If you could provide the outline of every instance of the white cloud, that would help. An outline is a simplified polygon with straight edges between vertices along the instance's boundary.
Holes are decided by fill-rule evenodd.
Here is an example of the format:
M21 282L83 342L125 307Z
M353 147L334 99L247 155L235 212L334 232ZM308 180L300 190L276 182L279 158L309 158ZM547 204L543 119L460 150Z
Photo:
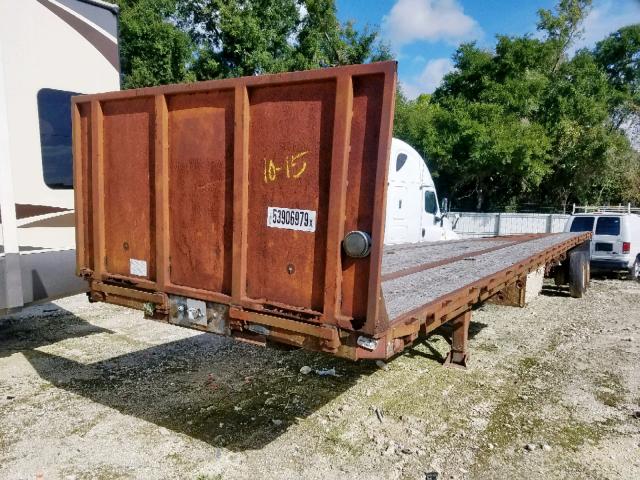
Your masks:
M397 0L388 15L383 17L383 30L395 48L420 40L433 41L444 40L454 44L464 41L478 39L482 34L481 28L473 18L465 14L460 4L455 0Z
M413 99L423 93L432 93L440 84L445 75L455 68L451 60L447 58L438 58L428 62L419 76L408 82L402 82L402 90L409 99Z
M599 41L620 28L640 21L640 1L634 0L602 0L594 2L593 7L583 24L583 35L572 47L572 53L579 49L584 47L591 48Z
M411 61L414 64L422 64L426 62L426 59L421 55L417 55L412 58Z

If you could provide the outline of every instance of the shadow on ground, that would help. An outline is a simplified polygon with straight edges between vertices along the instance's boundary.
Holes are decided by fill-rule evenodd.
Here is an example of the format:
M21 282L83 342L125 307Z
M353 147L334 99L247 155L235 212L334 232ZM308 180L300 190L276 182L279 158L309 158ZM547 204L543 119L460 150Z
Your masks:
M569 286L567 285L558 286L551 283L547 283L542 286L541 295L553 297L571 297ZM595 280L624 280L633 281L629 274L624 272L617 272L595 271L591 270L590 279Z
M41 378L60 388L116 410L125 415L133 416L213 445L239 451L261 448L275 439L289 427L353 387L361 376L372 374L377 368L374 362L352 362L302 350L288 351L260 348L204 333L87 364L73 359L74 354L54 345L55 354L37 349L69 338L84 337L82 351L97 349L108 352L113 342L132 341L125 335L95 326L68 312L59 309L49 317L11 319L0 323L0 358L19 351L26 358ZM299 370L304 364L316 369L335 367L339 377L301 374ZM93 333L115 333L92 338ZM433 360L442 361L442 357L434 355ZM133 346L127 345L127 349L139 347L140 343Z
M554 297L571 297L568 286L543 285L542 289L540 294L545 296Z
M410 348L402 354L410 357L414 357L418 356L441 363L444 363L447 352L441 353L439 349L435 347L431 340L436 336L442 336L451 346L452 328L450 324L444 324L420 341L417 342ZM469 327L469 339L473 339L478 333L489 325L485 323L471 321ZM420 345L423 346L426 351L422 351L416 347Z
M52 303L48 303L25 309L20 312L0 317L0 359L16 352L22 352L57 343L66 339L84 337L100 333L113 333L112 331L93 325Z

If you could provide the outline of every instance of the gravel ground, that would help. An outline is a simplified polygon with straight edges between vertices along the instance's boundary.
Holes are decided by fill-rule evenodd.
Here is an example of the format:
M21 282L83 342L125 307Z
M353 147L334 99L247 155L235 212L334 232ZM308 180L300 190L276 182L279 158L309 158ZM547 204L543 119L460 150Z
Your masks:
M397 479L640 478L640 285L631 281L594 279L587 296L579 300L569 298L566 290L549 286L524 309L486 305L473 312L471 367L466 371L440 366L448 347L443 330L385 365L347 362L320 354L260 348L143 319L140 312L102 304L88 304L82 296L68 298L0 320L0 478L7 479L77 479L245 479L268 478L299 479ZM335 368L338 377L299 373L302 367Z

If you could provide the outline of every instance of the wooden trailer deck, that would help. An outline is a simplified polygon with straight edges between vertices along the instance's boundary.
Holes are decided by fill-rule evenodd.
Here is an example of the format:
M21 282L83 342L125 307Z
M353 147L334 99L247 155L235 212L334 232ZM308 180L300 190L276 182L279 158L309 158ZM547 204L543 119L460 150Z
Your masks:
M559 233L555 234L534 234L388 246L383 249L381 289L390 325L389 330L393 331L395 325L405 325L418 324L424 334L434 330L444 323L451 321L454 327L454 336L448 362L465 366L468 355L468 329L473 305L509 291L511 298L524 298L527 275L541 268L548 272L564 263L568 265L568 252L573 251L581 254L580 262L585 265L590 235L586 233ZM519 306L525 306L523 302L513 304Z
M514 269L518 264L529 259L534 260L556 246L582 237L581 233L561 233L557 234L523 235L441 242L430 242L385 247L382 264L382 289L389 317L391 321L408 317L421 307L449 297L465 287L476 286L479 282L488 284L490 279L506 269Z

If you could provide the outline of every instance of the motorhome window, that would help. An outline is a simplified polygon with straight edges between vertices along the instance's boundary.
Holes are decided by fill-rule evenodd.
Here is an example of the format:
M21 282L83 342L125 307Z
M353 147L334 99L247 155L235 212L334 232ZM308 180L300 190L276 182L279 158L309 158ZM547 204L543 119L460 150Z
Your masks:
M40 134L40 140L44 182L49 187L53 189L73 189L73 183L71 117L71 97L78 94L74 92L44 88L37 93L37 100Z
M599 217L596 226L595 235L611 235L616 236L620 234L620 217Z
M397 156L396 163L396 171L398 171L403 167L407 160L407 155L403 153L401 153Z
M434 191L425 191L425 212L436 215L437 211L437 200L436 195Z
M574 218L569 231L573 232L592 231L594 222L594 217L588 217L576 217Z

